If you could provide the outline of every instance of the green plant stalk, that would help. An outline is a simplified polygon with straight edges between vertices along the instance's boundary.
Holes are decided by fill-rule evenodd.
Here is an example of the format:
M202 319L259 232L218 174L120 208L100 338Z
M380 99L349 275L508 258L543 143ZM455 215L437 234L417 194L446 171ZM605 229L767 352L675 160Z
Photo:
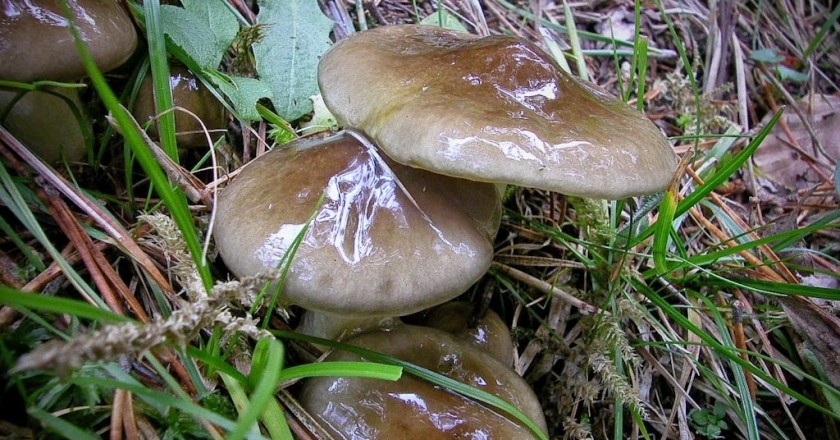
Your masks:
M0 284L0 303L13 308L29 308L45 312L63 314L69 314L80 318L93 320L99 322L119 323L132 321L127 317L113 312L107 309L99 308L77 300L46 296L34 293L25 292Z
M820 28L815 37L811 41L803 54L803 58L809 58L811 55L822 42L829 31L837 22L840 18L840 4L837 4L832 12Z
M186 244L195 262L206 292L210 291L213 283L211 274L202 253L201 245L184 194L174 189L167 180L166 176L150 152L146 147L131 117L108 86L102 74L92 59L72 20L72 15L68 9L67 4L63 1L64 15L68 18L77 49L95 88L109 111L120 126L126 142L131 148L162 200L169 209L172 216L181 231Z
M840 414L834 414L827 409L819 405L803 394L787 386L749 362L744 360L735 352L698 327L675 309L663 297L635 278L627 278L628 284L647 297L655 306L685 329L698 336L702 342L711 347L717 353L737 364L776 389L798 400L803 404L831 417L840 420Z
M637 69L638 67L637 84L637 99L636 106L638 111L644 113L644 101L646 82L647 59L648 51L648 38L643 36L637 38L634 53L634 60L638 58Z
M4 165L0 161L0 201L13 212L15 216L38 241L61 269L74 287L90 301L104 309L108 306L81 277L76 270L72 267L55 247L38 222ZM1 126L0 130L4 130Z
M568 24L567 29L572 50L575 58L578 74L579 77L585 81L589 81L588 72L584 56L582 54L580 41L574 19L574 16L566 0L563 0L563 4L565 19Z
M625 47L632 47L634 43L626 41L610 38L597 33L581 31L577 31L579 36L589 40L603 42ZM505 0L497 0L498 4L522 17L527 20L536 21L536 16L528 11L512 4ZM538 21L539 24L548 28L568 35L569 31L567 27L552 22L544 18L540 18ZM670 57L671 55L661 50L652 48L650 52L652 57Z
M27 413L54 433L69 439L88 440L96 440L100 438L99 436L83 429L77 426L38 408L28 408Z
M187 399L179 398L165 392L152 390L137 383L101 377L78 377L67 379L68 383L75 385L109 389L122 389L130 392L141 398L145 402L156 408L165 409L169 407L183 412L191 416L206 420L227 430L231 430L236 426L234 422L214 412L200 406Z
M780 109L763 128L759 131L748 145L728 162L720 165L722 166L700 186L691 193L685 196L678 204L675 211L675 217L684 214L693 206L701 201L723 183L747 161L761 144L764 139L770 132L782 114L783 109ZM656 224L652 225L631 240L630 247L634 246L651 235L655 230L662 225Z
M154 93L156 114L159 115L158 122L158 130L162 148L172 160L178 163L177 143L175 133L175 117L174 112L168 111L174 107L174 103L170 86L170 78L165 39L160 18L160 5L159 0L146 0L143 2L146 32Z
M702 104L701 93L695 77L694 70L681 39L677 33L676 29L670 17L667 13L663 5L661 0L654 0L661 15L672 36L674 44L686 70L687 76L689 80L695 100L695 110L697 117L695 121L695 132L699 134L702 116ZM695 141L695 149L696 150L699 141Z
M730 360L730 367L735 377L736 384L738 389L738 400L740 404L741 416L747 427L748 438L751 440L759 440L760 437L757 424L755 407L746 380L745 371L741 364L737 364ZM703 295L696 295L712 313L714 320L722 339L721 343L726 347L731 347L734 356L738 357L738 351L733 340L731 338L729 330L726 323L720 313L715 304Z
M673 229L672 224L674 220L677 204L676 190L672 185L665 193L659 208L652 250L654 262L656 269L659 274L665 274L670 271L668 262L666 258L668 241L671 235Z

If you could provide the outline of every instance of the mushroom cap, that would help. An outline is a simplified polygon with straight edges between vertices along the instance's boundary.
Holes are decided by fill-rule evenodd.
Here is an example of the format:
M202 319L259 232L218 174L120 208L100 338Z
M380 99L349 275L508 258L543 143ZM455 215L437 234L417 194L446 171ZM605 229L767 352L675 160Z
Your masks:
M463 292L487 271L493 256L492 240L499 227L501 204L494 185L456 179L398 165L386 159L345 132L326 139L301 139L265 154L248 164L219 197L214 235L220 254L232 272L241 277L274 269L314 212L314 218L294 256L283 290L284 301L314 310L344 316L391 316L407 314L444 302ZM319 208L318 202L323 193L325 199Z
M80 160L85 156L86 146L82 127L84 123L88 132L92 131L91 123L78 96L78 89L53 87L48 90L31 90L19 99L0 122L15 137L46 162L51 163L59 163L62 158L71 163ZM0 90L0 114L3 114L6 108L17 96L18 92ZM80 113L80 120L71 109L72 104Z
M338 439L436 439L441 438L486 439L527 439L536 437L529 429L482 404L405 373L397 382L385 381L365 378L323 377L306 380L299 402L310 414ZM365 333L350 339L346 343L393 356L476 387L501 398L526 414L545 432L546 424L539 402L528 384L509 367L477 348L441 330L407 325L400 325L389 331ZM359 361L360 356L342 351L335 351L326 357L327 361Z
M37 2L23 1L3 2L3 7L0 11L0 60L0 79L28 82L38 80L72 81L87 76L86 71L77 52L68 22L63 13L60 0L41 0ZM116 1L110 0L68 0L67 4L73 13L74 21L96 64L103 71L108 71L122 64L130 57L137 45L137 36L131 20Z
M190 70L185 67L175 65L170 67L170 86L172 93L174 105L190 111L196 115L205 125L208 130L219 130L225 128L225 116L223 106ZM175 116L176 137L179 147L207 147L207 141L201 125L193 116L177 110ZM147 75L140 87L132 112L135 118L142 124L156 116L154 97L154 90L151 75ZM157 124L153 123L149 128L149 135L154 139L159 138ZM217 137L213 132L210 138Z
M462 301L452 301L427 310L416 324L442 330L461 339L491 355L509 367L513 365L514 347L510 331L500 316L492 310L486 310L484 314L473 323L474 309L472 304Z
M383 27L361 32L335 44L322 59L319 68L319 82L326 105L341 124L361 130L374 140L386 154L399 163L461 178L489 182L499 182L540 188L583 197L620 198L664 190L675 172L677 161L670 145L653 123L619 100L566 74L544 51L526 40L507 36L479 37L431 26L401 25Z

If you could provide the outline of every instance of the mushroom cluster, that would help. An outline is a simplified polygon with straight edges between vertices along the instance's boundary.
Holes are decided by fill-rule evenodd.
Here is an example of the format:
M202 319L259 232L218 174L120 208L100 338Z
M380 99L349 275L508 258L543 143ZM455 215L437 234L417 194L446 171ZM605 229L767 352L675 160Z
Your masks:
M676 158L668 142L648 119L618 100L570 77L541 49L522 39L504 36L479 37L430 26L402 25L366 30L335 44L321 60L318 80L326 105L349 131L327 139L299 140L251 161L220 196L214 233L221 256L235 275L246 276L274 269L314 212L314 220L305 232L284 284L284 301L337 316L395 316L408 314L446 301L460 294L482 275L492 260L492 242L499 224L500 201L492 183L527 185L578 196L618 198L660 191L668 184L676 167Z
M59 81L76 81L86 76L86 71L76 49L69 22L63 14L61 0L45 0L40 2L19 1L3 2L0 14L0 79L23 82L44 80ZM48 162L56 162L62 157L71 161L80 159L86 151L80 123L88 125L87 131L91 130L90 123L82 113L77 88L51 88L44 91L25 92L23 96L12 90L0 90L0 116L6 115L0 122L33 151ZM122 65L133 53L137 45L137 36L131 20L117 2L97 0L68 0L67 4L77 28L99 69L107 71Z
M669 143L649 120L620 101L567 75L545 52L525 40L504 36L479 37L428 26L405 25L383 27L356 34L335 44L319 63L319 83L325 104L347 130L326 139L300 139L251 161L219 197L215 237L221 256L235 275L246 276L274 269L299 240L283 289L284 302L320 312L305 319L305 331L329 338L357 331L363 319L405 315L445 302L465 292L490 266L500 215L499 185L512 184L535 187L582 197L621 198L664 190L678 163ZM360 428L371 432L346 434L351 438L389 438L388 429L367 424L370 416L403 426L400 417L384 409L393 404L418 410L432 404L418 391L404 391L402 381L372 397L368 382L315 380L306 385L307 405L337 431ZM429 353L436 345L468 355L449 340L456 337L428 327L416 334L412 326L397 324L396 328L354 336L349 342L404 358L410 353ZM469 373L457 377L471 383L512 383L521 380L509 367L512 347L501 343L501 354L491 360L503 378ZM411 431L419 435L468 435L473 428L465 422L455 431ZM438 372L450 357L440 353L410 360L421 365L433 361ZM335 389L345 390L355 404L322 400ZM398 350L373 342L380 339L400 340ZM492 390L517 404L523 403L502 390ZM497 438L523 438L511 430ZM441 413L429 412L430 420L443 420ZM529 416L541 420L539 405ZM475 431L475 439L487 433Z

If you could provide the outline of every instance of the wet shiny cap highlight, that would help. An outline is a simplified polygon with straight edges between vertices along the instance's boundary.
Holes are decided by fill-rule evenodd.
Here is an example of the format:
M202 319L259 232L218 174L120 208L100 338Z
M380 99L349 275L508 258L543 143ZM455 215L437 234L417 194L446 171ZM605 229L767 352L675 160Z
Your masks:
M243 277L275 269L300 233L302 237L283 288L283 301L311 310L348 317L405 315L442 303L462 293L487 271L493 256L492 242L499 226L502 207L494 185L448 177L397 164L378 153L374 147L343 131L326 139L300 139L263 155L246 165L235 179L219 196L214 236L221 256L234 274ZM305 228L310 216L313 222Z
M507 36L479 37L431 26L403 25L382 27L362 32L336 43L322 59L319 68L319 82L325 103L341 124L363 131L390 157L401 164L451 176L485 182L496 182L540 188L576 196L615 199L661 191L667 186L677 166L676 156L658 128L640 113L610 95L569 76L544 51L526 40Z

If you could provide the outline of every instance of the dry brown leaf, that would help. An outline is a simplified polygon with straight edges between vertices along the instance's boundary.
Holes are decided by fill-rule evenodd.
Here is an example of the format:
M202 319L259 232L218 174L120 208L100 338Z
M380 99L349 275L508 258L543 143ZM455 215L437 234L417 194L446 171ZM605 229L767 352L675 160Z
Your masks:
M757 150L753 158L757 171L758 187L756 193L762 201L780 201L778 197L784 198L792 191L800 190L823 182L822 178L813 168L817 168L824 175L831 175L834 168L833 161L840 157L840 96L824 95L816 95L803 98L798 104L803 113L810 117L810 123L823 151L816 150L813 146L808 130L795 112L789 110L784 114L783 118L793 138L792 142L780 121ZM766 123L771 115L761 123Z

